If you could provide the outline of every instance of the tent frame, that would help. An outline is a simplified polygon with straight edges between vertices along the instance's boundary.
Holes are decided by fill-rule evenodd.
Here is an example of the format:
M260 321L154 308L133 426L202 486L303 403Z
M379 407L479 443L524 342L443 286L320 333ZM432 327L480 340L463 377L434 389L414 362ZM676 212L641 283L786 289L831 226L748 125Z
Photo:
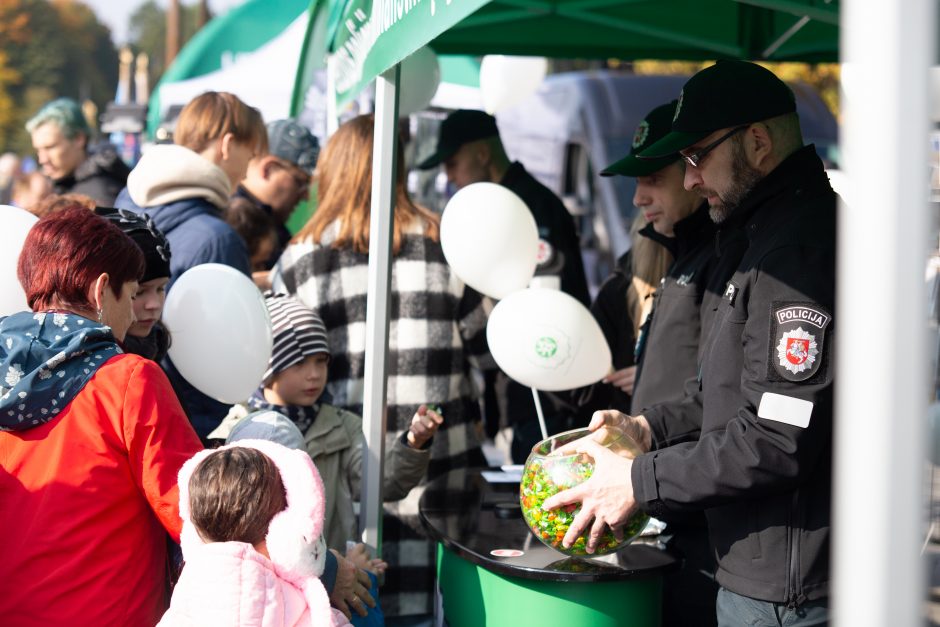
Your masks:
M925 585L919 554L922 530L927 391L925 301L922 277L930 224L927 202L927 70L934 58L937 18L933 0L912 0L883 4L874 12L865 0L822 0L730 0L841 25L840 58L855 65L858 81L845 90L844 160L847 179L868 182L864 193L854 194L852 207L840 204L837 294L835 365L841 385L837 387L834 428L833 625L920 625ZM366 387L364 426L370 453L365 457L362 523L365 539L381 547L381 479L386 409L388 306L391 272L391 230L395 160L398 62L377 78L373 198L371 222ZM537 0L511 0L515 9L498 15L521 17L544 5ZM898 220L884 220L885 213L899 206ZM610 0L589 0L580 6L603 5ZM466 17L466 26L485 17Z

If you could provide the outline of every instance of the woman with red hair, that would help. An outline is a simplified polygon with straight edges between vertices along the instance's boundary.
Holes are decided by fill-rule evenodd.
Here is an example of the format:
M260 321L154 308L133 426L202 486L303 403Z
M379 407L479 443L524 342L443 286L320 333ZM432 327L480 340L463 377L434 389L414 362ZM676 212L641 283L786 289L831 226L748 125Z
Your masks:
M0 527L4 532L5 545L0 574L6 588L0 598L0 621L6 627L33 625L155 625L166 608L167 531L178 542L180 529L177 474L183 463L202 447L158 364L137 355L123 353L119 344L134 321L133 300L145 263L140 249L117 226L85 209L75 207L44 217L30 229L18 262L18 276L32 311L0 318Z

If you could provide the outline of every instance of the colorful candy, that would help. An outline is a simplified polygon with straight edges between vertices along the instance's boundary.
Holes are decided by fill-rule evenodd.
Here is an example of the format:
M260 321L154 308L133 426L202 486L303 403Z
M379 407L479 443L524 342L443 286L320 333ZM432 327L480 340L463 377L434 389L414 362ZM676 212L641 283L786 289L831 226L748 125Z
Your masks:
M562 541L569 527L581 509L580 504L573 504L549 511L542 510L542 503L554 494L575 486L588 479L594 471L593 459L584 454L558 455L540 455L538 445L527 461L520 486L520 501L524 517L532 532L545 544L567 555L583 556L589 555L586 550L586 538L583 534L568 548L562 547ZM648 522L648 515L637 511L622 529L624 540L619 542L609 530L602 536L595 549L594 556L612 552L625 545L640 533Z

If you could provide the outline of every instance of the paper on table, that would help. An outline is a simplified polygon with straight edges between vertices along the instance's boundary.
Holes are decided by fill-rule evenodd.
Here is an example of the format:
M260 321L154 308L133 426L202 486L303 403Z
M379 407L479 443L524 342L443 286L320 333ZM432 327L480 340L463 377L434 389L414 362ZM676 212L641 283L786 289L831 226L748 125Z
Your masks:
M520 483L522 478L522 465L503 465L499 471L491 470L481 472L481 476L489 483Z

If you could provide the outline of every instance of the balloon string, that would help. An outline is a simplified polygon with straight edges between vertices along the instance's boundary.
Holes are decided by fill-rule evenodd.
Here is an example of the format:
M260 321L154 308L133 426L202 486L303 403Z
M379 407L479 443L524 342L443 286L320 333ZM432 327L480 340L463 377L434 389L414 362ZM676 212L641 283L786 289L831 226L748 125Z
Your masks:
M535 388L531 388L533 399L535 406L543 440L548 438L547 429L541 404L538 392Z

